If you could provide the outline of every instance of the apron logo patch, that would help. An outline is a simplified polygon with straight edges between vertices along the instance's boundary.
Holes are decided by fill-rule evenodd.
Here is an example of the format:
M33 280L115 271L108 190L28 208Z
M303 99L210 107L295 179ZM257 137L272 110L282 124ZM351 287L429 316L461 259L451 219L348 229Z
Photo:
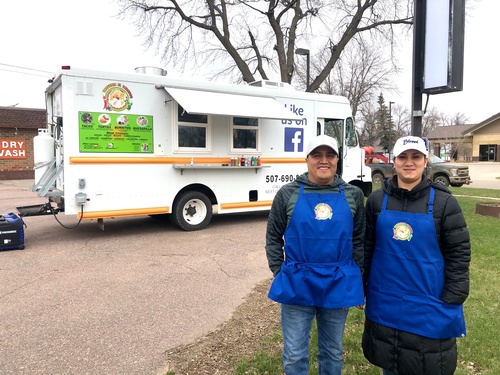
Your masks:
M410 241L412 238L413 231L410 225L404 222L400 222L393 226L393 239L404 241Z
M315 213L315 219L320 220L324 220L333 218L332 217L332 209L328 204L324 203L320 203L316 205L314 209Z

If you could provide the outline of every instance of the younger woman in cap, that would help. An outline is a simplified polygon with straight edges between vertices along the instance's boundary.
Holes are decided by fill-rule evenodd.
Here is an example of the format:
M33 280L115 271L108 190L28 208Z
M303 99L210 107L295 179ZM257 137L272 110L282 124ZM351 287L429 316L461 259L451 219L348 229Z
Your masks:
M366 227L363 282L365 286L366 302L366 319L362 342L364 355L371 363L383 368L383 375L446 375L454 373L457 361L456 337L464 336L466 331L462 305L469 294L470 238L462 211L456 199L445 186L429 181L424 175L428 154L427 144L422 138L409 136L398 139L394 147L394 166L396 175L382 183L382 187L371 194L366 205Z

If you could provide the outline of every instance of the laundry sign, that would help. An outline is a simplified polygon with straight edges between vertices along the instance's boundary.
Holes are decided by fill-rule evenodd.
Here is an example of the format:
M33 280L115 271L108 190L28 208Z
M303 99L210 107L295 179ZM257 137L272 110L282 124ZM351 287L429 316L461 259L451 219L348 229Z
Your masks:
M0 139L0 159L26 159L26 141L22 139L12 139Z

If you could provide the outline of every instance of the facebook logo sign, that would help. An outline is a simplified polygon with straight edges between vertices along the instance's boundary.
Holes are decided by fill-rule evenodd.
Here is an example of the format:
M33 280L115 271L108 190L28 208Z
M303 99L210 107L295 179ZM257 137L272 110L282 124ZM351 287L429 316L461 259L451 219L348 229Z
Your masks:
M303 136L304 132L302 128L284 128L285 132L284 147L285 152L303 152L304 147L303 146Z

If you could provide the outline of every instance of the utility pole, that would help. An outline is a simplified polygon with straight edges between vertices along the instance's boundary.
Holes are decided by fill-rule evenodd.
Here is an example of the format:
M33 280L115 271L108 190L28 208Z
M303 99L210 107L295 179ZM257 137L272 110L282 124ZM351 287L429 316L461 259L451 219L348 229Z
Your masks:
M306 91L308 91L310 83L310 50L308 49L298 48L295 50L295 54L300 55L305 55L306 57Z

